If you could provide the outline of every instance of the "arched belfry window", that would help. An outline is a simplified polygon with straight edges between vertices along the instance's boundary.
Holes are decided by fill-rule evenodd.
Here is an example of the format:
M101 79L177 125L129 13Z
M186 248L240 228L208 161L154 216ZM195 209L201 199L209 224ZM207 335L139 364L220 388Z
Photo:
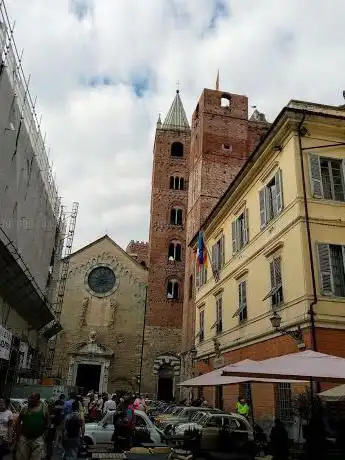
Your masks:
M228 108L230 107L231 99L230 95L224 94L221 97L221 107L224 108Z
M170 179L170 189L179 190L184 190L184 179L183 177L175 176L171 176Z
M169 244L168 253L168 260L170 261L181 262L182 258L182 244L177 241L173 241Z
M181 208L175 207L171 209L170 216L170 224L173 225L178 226L182 226L183 224L183 212Z
M179 293L180 289L178 280L174 279L172 279L168 281L167 286L167 299L172 300L178 300L179 298Z
M183 153L184 147L182 143L180 142L173 142L171 146L171 156L174 157L183 157Z

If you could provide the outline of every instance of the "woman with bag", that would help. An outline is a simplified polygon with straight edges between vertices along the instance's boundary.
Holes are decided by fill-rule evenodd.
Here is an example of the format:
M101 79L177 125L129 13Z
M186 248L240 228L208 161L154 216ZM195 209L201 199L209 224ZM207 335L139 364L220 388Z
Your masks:
M11 430L12 425L13 421L13 416L12 412L8 408L8 403L4 398L0 397L0 460L6 455L10 452Z

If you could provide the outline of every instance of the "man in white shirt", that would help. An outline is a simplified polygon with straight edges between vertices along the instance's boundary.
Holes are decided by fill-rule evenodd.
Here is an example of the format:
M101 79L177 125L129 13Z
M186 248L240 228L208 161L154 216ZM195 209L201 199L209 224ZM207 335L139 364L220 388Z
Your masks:
M112 411L116 410L117 405L116 404L116 394L114 394L111 399L109 399L104 403L104 407L103 409L104 413L107 413L108 411Z

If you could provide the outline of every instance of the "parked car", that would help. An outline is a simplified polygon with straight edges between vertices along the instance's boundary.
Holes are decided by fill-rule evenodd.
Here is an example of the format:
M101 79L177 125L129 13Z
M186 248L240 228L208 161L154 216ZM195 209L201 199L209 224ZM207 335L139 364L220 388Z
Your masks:
M221 410L202 407L183 407L182 410L179 410L171 414L164 417L163 416L155 420L155 424L160 430L164 431L169 426L173 426L178 423L187 422L191 421L194 415L199 412L221 412Z
M221 433L228 433L231 440L231 447L234 452L238 452L247 453L254 457L256 453L256 446L254 438L254 432L252 427L246 418L238 414L217 413L207 412L196 421L179 424L175 429L176 436L185 436L189 432L197 431L201 435L200 444L200 450L205 451L214 450L218 449L220 437Z
M85 423L85 431L84 440L89 445L95 445L98 443L112 443L111 439L114 431L113 419L115 411L109 411L99 423ZM162 444L162 442L164 437L162 432L156 428L144 411L135 410L136 421L136 425L134 437L134 445L140 444L140 442L151 442L155 444Z
M163 431L165 435L172 435L176 432L176 427L182 424L191 423L196 424L208 413L220 413L221 411L217 409L211 409L203 408L206 410L202 411L198 410L199 411L194 412L192 416L189 420L185 418L177 418L177 419L173 421L169 421L165 426Z

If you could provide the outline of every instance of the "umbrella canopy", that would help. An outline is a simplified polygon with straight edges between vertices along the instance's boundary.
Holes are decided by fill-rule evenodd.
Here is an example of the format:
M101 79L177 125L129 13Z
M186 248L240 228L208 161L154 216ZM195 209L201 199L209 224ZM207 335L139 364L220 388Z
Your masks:
M341 385L325 391L318 394L320 398L326 401L344 401L345 399L345 385Z
M290 354L257 362L254 362L234 367L230 366L223 370L223 376L235 376L257 378L266 378L277 379L284 378L293 380L308 379L333 382L345 381L345 359L338 357L308 350L303 352Z
M278 383L289 383L292 381L290 380L258 378L254 378L230 376L223 375L224 371L230 368L236 369L239 366L252 364L257 364L257 362L247 359L234 364L223 367L197 377L185 381L179 384L180 386L191 387L195 387L222 386L229 385L238 384L246 382L255 382Z

